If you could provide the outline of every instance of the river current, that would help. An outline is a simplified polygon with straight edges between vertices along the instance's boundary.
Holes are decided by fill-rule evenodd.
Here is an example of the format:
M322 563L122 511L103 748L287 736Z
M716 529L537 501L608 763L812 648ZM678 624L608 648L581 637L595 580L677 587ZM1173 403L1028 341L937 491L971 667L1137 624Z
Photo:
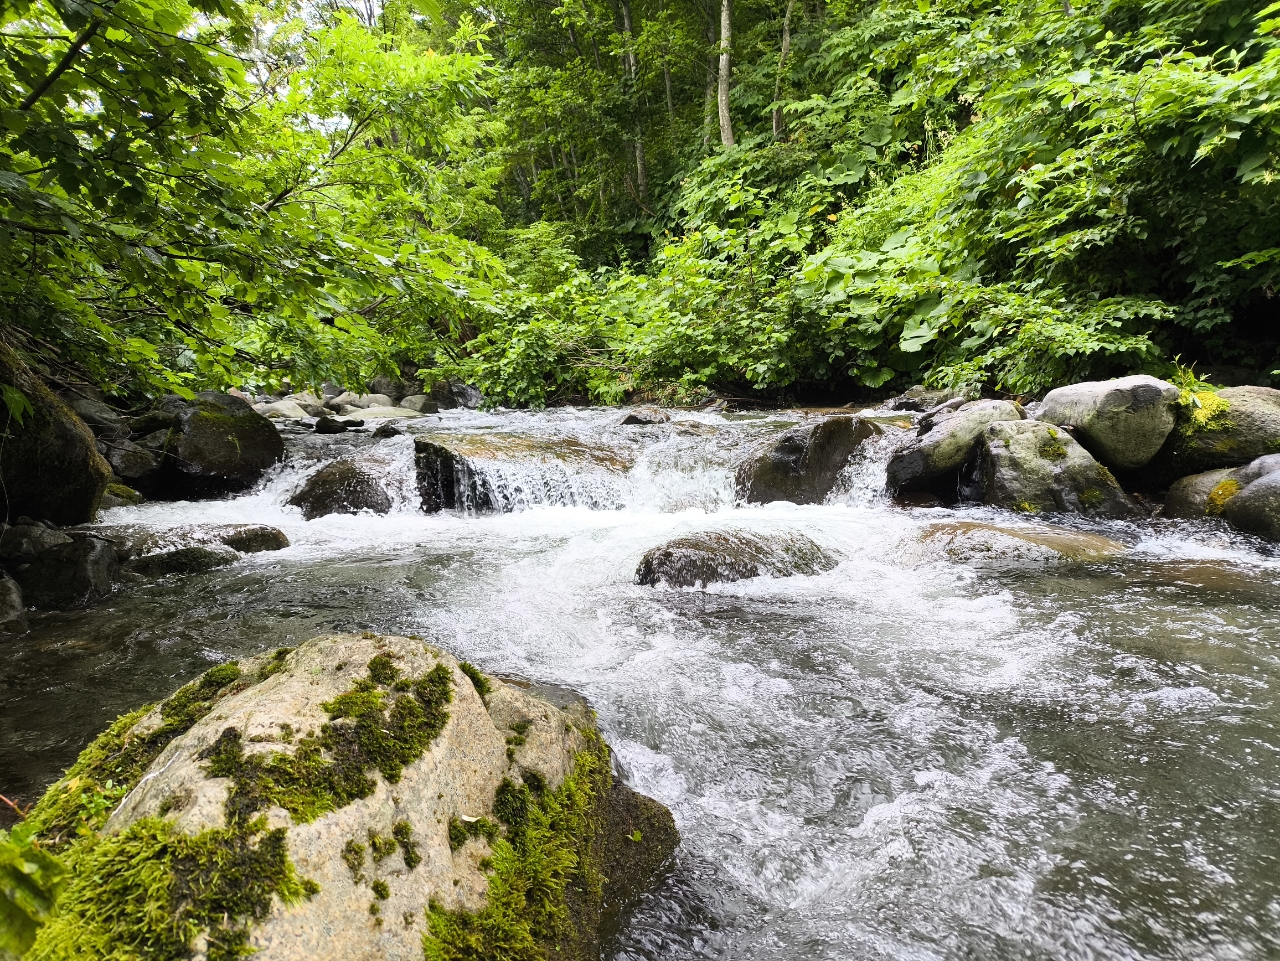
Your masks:
M806 416L796 412L751 415L675 412L671 424L619 427L617 410L448 413L413 422L410 429L464 441L499 512L422 514L416 507L411 437L288 435L289 458L252 493L227 501L151 504L108 512L103 521L162 529L186 524L265 523L284 529L292 545L207 574L127 588L87 611L33 616L31 633L5 642L0 669L0 793L34 799L115 716L161 697L214 664L339 630L419 634L492 673L566 685L590 699L626 780L671 808L684 839L669 874L627 917L609 949L613 959L1260 959L1280 957L1280 619L1280 560L1264 545L1213 526L1156 522L1081 526L1130 545L1124 554L1094 563L953 559L920 550L920 532L938 522L1020 523L994 510L895 509L883 494L884 461L895 434L868 445L825 505L734 506L732 467L755 443ZM706 590L639 587L632 580L642 553L678 535L728 529L808 535L841 561L829 573L715 585ZM384 477L396 506L388 516L335 515L308 522L285 501L319 462L354 453Z

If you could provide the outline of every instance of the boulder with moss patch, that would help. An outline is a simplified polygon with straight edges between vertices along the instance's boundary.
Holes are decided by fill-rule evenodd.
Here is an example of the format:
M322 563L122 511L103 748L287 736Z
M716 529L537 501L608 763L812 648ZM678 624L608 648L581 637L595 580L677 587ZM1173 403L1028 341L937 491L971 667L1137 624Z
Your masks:
M518 687L477 673L484 695L456 660L417 639L369 635L323 637L237 665L222 665L160 706L124 717L88 748L30 815L48 849L60 853L72 878L55 918L38 932L33 958L106 958L117 944L135 945L139 956L284 959L362 961L433 958L598 958L602 924L620 901L644 889L678 842L669 812L613 780L609 754L587 705L574 696Z
M1210 471L1181 478L1170 487L1164 503L1163 515L1171 518L1192 519L1223 516L1226 505L1251 484L1268 474L1280 470L1280 454L1271 454L1256 459L1243 467Z
M869 438L883 433L883 428L871 421L852 416L833 416L789 429L768 443L738 466L735 476L735 487L738 498L749 503L787 501L798 504L821 503L834 488L840 475L854 452Z
M785 577L800 574L812 575L834 568L838 561L809 538L794 532L769 536L742 531L707 531L673 540L646 551L637 568L634 582L644 586L702 587L719 582L729 582L761 576Z
M1178 478L1217 469L1239 467L1267 454L1280 453L1280 390L1256 386L1225 388L1217 392L1184 392L1179 404L1177 425L1157 456L1142 474L1141 482L1152 489L1166 489Z
M1110 472L1093 458L1066 430L1037 421L992 422L983 431L974 457L966 468L961 490L965 498L1027 513L1073 513L1102 518L1131 518L1141 516L1142 511L1124 492Z
M299 507L307 520L337 513L352 514L368 511L383 515L390 511L392 504L386 489L378 479L351 459L341 459L325 466L311 476L289 500L289 504Z
M161 454L161 467L153 496L171 499L188 499L226 495L246 490L284 456L283 441L276 427L241 398L214 392L202 392L189 404L178 398L167 398L159 414L172 416L174 426L147 434L140 442L142 446Z
M1025 414L1017 404L1001 400L980 400L935 408L922 417L917 427L917 436L893 453L887 465L887 485L891 491L934 490L953 497L959 472L987 425L996 422L1021 420Z

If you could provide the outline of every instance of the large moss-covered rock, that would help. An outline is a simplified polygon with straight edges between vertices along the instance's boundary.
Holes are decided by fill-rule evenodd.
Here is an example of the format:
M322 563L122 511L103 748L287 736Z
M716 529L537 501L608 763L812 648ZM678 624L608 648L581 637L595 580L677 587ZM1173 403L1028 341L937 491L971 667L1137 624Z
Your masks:
M1051 424L1076 428L1076 438L1099 460L1113 469L1127 471L1143 467L1158 453L1175 425L1179 391L1174 385L1147 375L1136 375L1107 381L1079 383L1053 390L1045 398L1036 419Z
M30 816L49 849L61 851L72 878L55 919L38 933L33 958L100 959L120 944L138 945L138 957L253 957L266 961L420 961L426 958L596 958L607 909L644 888L679 840L668 812L613 780L609 753L584 702L570 694L515 687L486 676L418 639L369 635L317 637L295 650L216 668L157 708L128 715L92 744Z
M259 414L243 399L226 394L202 391L190 405L177 398L162 406L161 415L173 411L177 421L159 445L163 452L162 477L155 496L180 499L216 496L247 490L283 456L284 449L282 437L269 420ZM141 441L142 446L156 446L153 432Z
M0 343L0 384L20 392L31 406L21 418L11 415L6 405L0 403L0 417L6 436L0 458L0 496L1 520L12 520L24 515L68 526L93 520L111 475L111 468L95 447L94 435L73 411L52 393L9 348Z
M964 481L964 491L967 497L995 506L1031 513L1060 512L1107 518L1128 518L1140 516L1142 512L1124 492L1110 472L1100 464L1064 430L1038 421L1009 421L989 424L982 433L974 461Z
M1280 540L1280 471L1272 471L1249 483L1236 495L1226 500L1221 512L1223 519L1239 530L1260 535L1273 541Z
M948 488L944 493L953 494L958 472L969 456L983 430L992 422L1021 420L1025 414L1016 403L1000 400L980 400L961 404L952 409L941 408L931 412L920 420L915 438L893 453L887 465L887 486L893 491L929 490L939 486Z
M335 513L353 514L365 511L380 514L388 514L392 505L386 489L378 479L350 459L342 459L325 466L308 478L302 488L290 498L289 503L300 508L305 518L309 520Z
M820 504L834 488L841 472L860 445L869 438L883 433L883 428L871 421L851 416L833 416L789 429L740 464L735 472L735 487L738 498L749 503L767 503L775 501L787 501L798 504Z
M1143 483L1154 489L1163 489L1179 478L1212 470L1242 466L1267 454L1280 453L1280 390L1255 386L1227 388L1216 393L1204 392L1188 395L1179 406L1177 424L1162 449L1143 474Z
M794 533L767 536L741 531L711 531L676 539L649 550L642 558L637 568L635 583L648 586L663 584L673 587L705 586L718 582L729 582L765 575L784 577L800 574L811 575L834 568L838 562L810 538Z

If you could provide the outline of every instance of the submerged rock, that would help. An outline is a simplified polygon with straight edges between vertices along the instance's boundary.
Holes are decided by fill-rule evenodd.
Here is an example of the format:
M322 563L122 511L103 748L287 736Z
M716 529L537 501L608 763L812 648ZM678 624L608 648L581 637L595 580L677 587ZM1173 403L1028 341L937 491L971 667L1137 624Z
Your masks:
M247 490L284 455L283 441L275 426L242 399L225 394L203 392L189 405L177 398L168 405L177 412L177 424L163 442L164 455L160 487L155 496L176 499L216 496Z
M105 597L110 593L119 565L116 549L109 541L93 537L80 537L68 543L60 544L42 552L33 561L16 569L14 575L28 604L44 609L67 609L81 607Z
M798 504L820 504L833 489L841 472L847 465L850 457L864 441L883 432L883 427L863 419L850 416L834 416L789 429L739 465L735 474L735 488L738 498L749 503L787 501Z
M239 664L221 664L156 708L125 716L95 742L37 805L30 820L46 848L60 853L73 879L59 902L59 913L39 933L34 956L87 957L125 928L165 947L164 956L201 956L215 944L266 961L419 961L424 957L509 958L511 945L521 945L519 957L597 958L606 916L648 885L679 841L669 812L613 779L610 753L581 699L545 697L486 676L420 640L368 635L323 637ZM124 799L84 810L79 799L102 791L109 780L125 789Z
M1129 471L1145 466L1159 451L1175 425L1179 391L1174 385L1147 375L1136 375L1107 381L1079 383L1053 390L1046 396L1037 415L1038 420L1055 425L1075 428L1077 438L1099 460L1113 469Z
M189 547L226 547L241 553L281 550L291 544L282 530L265 525L191 525L159 530L133 525L97 525L85 531L93 536L112 541L121 560L129 560L147 555L166 553Z
M704 587L712 583L729 582L765 575L784 577L800 574L811 575L835 568L837 561L812 540L800 534L765 536L741 531L704 532L676 539L646 552L636 570L635 583L647 586L662 584L672 587Z
M962 490L966 497L999 507L1031 513L1062 512L1109 518L1128 518L1140 516L1142 512L1128 497L1108 470L1100 464L1064 430L1038 421L1009 421L989 424L982 433L975 458L962 483Z
M916 438L892 454L887 466L887 485L891 491L927 490L935 486L946 486L948 494L954 494L954 485L959 472L985 428L993 422L1022 420L1023 412L1017 404L1001 400L981 400L959 404L957 408L937 407L920 419Z
M351 460L342 459L325 466L307 480L303 486L289 501L291 505L299 507L307 520L335 513L354 514L366 510L379 514L387 514L391 508L390 497L380 481Z
M234 563L240 556L232 549L191 546L142 556L129 561L125 566L126 572L146 577L157 577L201 573Z
M21 590L18 584L10 578L0 573L0 633L15 634L25 633L27 629L26 611Z
M4 405L0 405L3 432L7 434L0 463L3 514L0 520L9 520L24 515L46 519L63 526L92 521L111 475L111 467L96 449L94 436L84 422L34 375L10 348L0 343L0 383L19 391L31 407L21 417L10 415Z
M945 560L973 563L994 562L1019 562L1042 563L1067 560L1081 562L1105 560L1129 550L1125 544L1103 536L1049 525L1017 526L1001 526L971 521L955 521L929 525L920 531L916 544L905 551L911 559L918 561Z
M619 426L644 425L654 425L670 422L670 416L667 412L655 407L638 407L627 410L618 422Z
M1213 393L1194 394L1195 403L1180 406L1177 425L1145 474L1146 485L1161 490L1179 478L1216 469L1242 466L1264 455L1280 452L1280 390L1255 386L1229 388Z

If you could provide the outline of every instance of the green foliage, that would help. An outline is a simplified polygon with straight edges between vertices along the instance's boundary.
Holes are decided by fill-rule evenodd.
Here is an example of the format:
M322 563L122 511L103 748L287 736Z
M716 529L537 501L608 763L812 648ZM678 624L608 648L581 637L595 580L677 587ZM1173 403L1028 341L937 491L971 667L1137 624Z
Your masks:
M428 909L428 929L423 939L426 961L478 961L491 958L538 961L566 949L573 935L567 903L570 885L577 890L575 896L599 907L603 883L598 842L603 801L611 783L607 749L597 736L588 748L578 754L573 772L557 791L535 794L526 786L506 780L495 799L495 813L507 820L507 835L491 841L493 852L485 907L479 913L451 912L433 904Z
M65 883L65 869L59 861L39 846L32 825L21 823L10 832L0 831L0 959L17 959L31 947L39 927L53 916L56 901Z
M275 896L290 905L319 892L315 883L299 877L288 859L285 829L268 830L263 819L186 836L161 819L144 819L117 835L84 837L71 847L66 859L69 879L53 919L40 932L28 958L41 961L57 959L108 959L125 961L141 957L189 957L197 937L204 936L210 961L228 961L250 955L249 926L266 918Z

